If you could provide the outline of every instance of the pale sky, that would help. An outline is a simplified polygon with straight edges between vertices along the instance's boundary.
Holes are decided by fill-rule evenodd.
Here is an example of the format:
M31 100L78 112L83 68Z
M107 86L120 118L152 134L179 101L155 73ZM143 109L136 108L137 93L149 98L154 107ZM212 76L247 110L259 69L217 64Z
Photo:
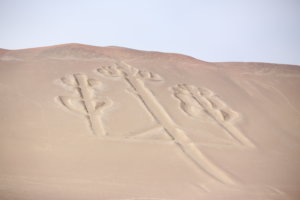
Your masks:
M79 43L100 46L119 46L142 50L169 52L185 54L206 61L236 61L267 62L300 65L300 0L159 0L20 0L0 0L0 48L11 49L19 49L67 43Z

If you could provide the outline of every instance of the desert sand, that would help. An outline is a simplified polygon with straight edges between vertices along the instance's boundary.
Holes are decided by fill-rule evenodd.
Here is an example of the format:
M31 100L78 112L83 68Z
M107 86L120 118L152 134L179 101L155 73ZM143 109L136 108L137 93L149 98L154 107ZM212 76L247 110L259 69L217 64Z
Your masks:
M201 61L188 56L177 54L141 51L118 47L99 47L77 44L67 44L46 47L18 50L0 50L0 200L190 200L222 200L226 199L261 200L295 200L300 198L300 66L259 63L213 63Z

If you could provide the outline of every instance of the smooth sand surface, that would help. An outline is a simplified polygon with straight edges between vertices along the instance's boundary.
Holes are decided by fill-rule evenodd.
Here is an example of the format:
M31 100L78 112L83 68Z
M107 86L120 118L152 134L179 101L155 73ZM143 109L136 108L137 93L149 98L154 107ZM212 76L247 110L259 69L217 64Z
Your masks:
M300 66L259 63L211 63L202 61L183 55L141 51L117 47L98 47L76 44L68 44L54 46L21 50L0 50L0 200L181 200L271 200L300 199Z

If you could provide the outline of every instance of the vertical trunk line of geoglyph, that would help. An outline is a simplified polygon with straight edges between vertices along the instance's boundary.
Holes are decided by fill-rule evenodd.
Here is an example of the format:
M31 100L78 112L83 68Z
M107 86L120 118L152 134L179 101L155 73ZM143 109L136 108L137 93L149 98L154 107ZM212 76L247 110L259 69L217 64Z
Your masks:
M144 106L146 109L157 123L159 123L159 120L158 119L152 111L152 110L149 106L145 101L143 97L139 92L138 88L134 83L135 81L133 77L129 78L130 77L126 76L124 78L127 83L131 88L132 89L133 89L134 94L135 94Z
M106 133L103 127L102 123L97 117L95 114L95 105L92 104L94 104L92 101L93 99L88 87L88 82L87 78L84 75L78 74L76 75L75 75L77 83L79 88L80 94L84 103L83 104L87 112L87 116L89 120L91 127L94 133L94 134L99 136L102 135L106 135Z
M179 129L168 113L158 101L151 91L146 87L143 81L138 78L130 76L128 76L125 80L129 82L129 83L137 93L141 95L143 102L147 108L150 108L150 113L152 113L154 118L158 120L158 121L165 129L168 135L174 140L176 144L185 155L198 167L205 171L208 175L217 180L223 183L228 184L234 184L234 181L222 170L209 161L190 139L183 130Z

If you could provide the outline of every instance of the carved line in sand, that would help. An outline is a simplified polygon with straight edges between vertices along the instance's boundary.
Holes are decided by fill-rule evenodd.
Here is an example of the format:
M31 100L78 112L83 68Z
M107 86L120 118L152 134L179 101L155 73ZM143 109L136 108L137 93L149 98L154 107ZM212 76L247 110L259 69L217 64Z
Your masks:
M93 91L96 88L101 84L99 80L89 79L86 75L82 74L74 74L74 75L66 77L61 79L63 83L74 88L78 91L79 96L75 97L61 96L59 98L63 105L70 110L75 112L86 116L89 122L92 131L94 135L101 136L105 136L106 132L103 124L101 120L100 116L104 108L112 105L112 101L108 99L100 100L95 98Z
M192 117L203 119L208 116L212 120L228 133L234 141L242 145L250 147L254 147L253 143L238 130L233 124L234 120L239 117L238 113L234 111L229 107L217 96L210 90L205 88L198 88L192 85L182 84L173 87L174 96L180 101L180 106L183 111L187 114Z
M174 142L185 155L188 158L200 169L204 171L211 177L220 182L227 184L234 184L235 182L224 171L220 169L209 160L197 147L184 131L178 127L171 117L164 108L159 102L156 98L154 94L145 86L144 80L153 81L160 81L163 79L158 75L150 72L144 71L139 70L123 62L122 62L112 66L104 66L99 68L98 72L105 76L110 77L115 77L122 78L128 85L131 89L134 94L136 94L139 99L152 116L156 121L156 122L162 126L165 131Z

